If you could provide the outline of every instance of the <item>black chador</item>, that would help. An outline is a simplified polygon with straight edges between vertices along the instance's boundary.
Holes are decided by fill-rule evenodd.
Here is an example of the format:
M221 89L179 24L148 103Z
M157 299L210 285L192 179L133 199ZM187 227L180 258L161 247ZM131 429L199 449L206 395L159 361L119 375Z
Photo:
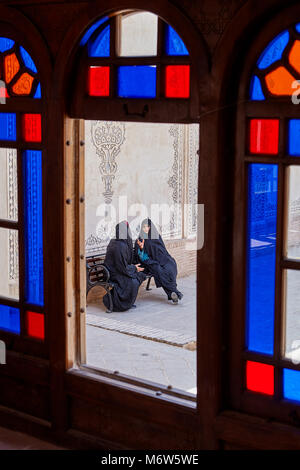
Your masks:
M166 293L169 299L176 303L181 299L183 295L177 288L176 278L177 276L177 265L175 260L169 253L166 248L161 236L153 223L150 219L144 219L141 225L141 230L138 238L135 243L135 248L134 252L136 261L141 263L145 268L145 272L149 272L154 276L156 287L162 287Z
M146 277L144 273L139 271L140 268L133 264L133 244L130 229L127 222L123 221L116 226L116 237L110 241L107 250L104 264L108 269L110 273L110 279L114 285L114 287L111 292L113 303L113 311L125 311L129 309L133 306L137 296L139 287ZM109 306L109 301L107 293L103 298L104 305L108 308Z

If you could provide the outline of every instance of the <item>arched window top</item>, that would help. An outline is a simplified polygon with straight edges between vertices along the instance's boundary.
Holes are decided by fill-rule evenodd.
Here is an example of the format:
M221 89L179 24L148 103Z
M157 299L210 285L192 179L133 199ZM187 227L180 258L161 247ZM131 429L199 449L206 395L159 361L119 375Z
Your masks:
M41 98L41 88L37 68L32 58L25 48L12 39L5 37L0 37L0 61L1 65L0 86L0 94L2 98L21 97Z
M251 78L250 89L250 100L262 101L272 98L291 97L299 87L295 81L299 78L300 68L300 22L289 28L285 29L272 40L263 51L258 58L254 72Z
M74 98L76 103L71 111L71 115L75 117L97 118L96 105L98 110L100 102L106 103L101 109L101 118L106 119L120 119L131 118L130 113L136 120L140 118L154 121L165 120L158 107L164 104L165 114L169 120L182 121L186 122L195 119L197 102L196 96L196 88L191 76L191 62L189 52L184 42L174 28L155 14L145 11L137 11L127 10L99 19L90 26L83 35L80 41L80 59L77 64L77 74ZM128 99L145 101L140 106L136 103L133 112L128 111ZM112 110L114 106L121 110L118 117L113 118ZM177 112L178 116L174 116L175 102L180 103ZM194 108L192 112L191 105L192 99ZM115 107L113 116L117 116Z
M152 13L144 11L119 13L115 18L118 26L114 43L115 49L114 54L121 57L147 57L160 55L158 38L159 24L159 20L158 16ZM83 46L87 44L89 57L111 57L111 18L106 16L95 22L86 32L79 45ZM187 56L189 53L183 41L174 29L163 21L163 45L163 54L170 56Z

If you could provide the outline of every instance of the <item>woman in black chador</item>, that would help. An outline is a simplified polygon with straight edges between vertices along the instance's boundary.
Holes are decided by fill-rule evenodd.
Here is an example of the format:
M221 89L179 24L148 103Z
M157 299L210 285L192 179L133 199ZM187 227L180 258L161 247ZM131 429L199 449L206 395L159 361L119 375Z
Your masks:
M123 221L116 225L116 235L115 239L111 239L107 248L104 264L108 269L110 273L110 279L113 283L114 287L111 292L113 303L113 311L124 311L133 307L137 296L139 287L146 277L143 272L144 268L140 267L140 264L133 265L133 245L130 228L127 221ZM108 293L103 298L104 305L109 309L109 302Z
M177 265L175 259L169 254L161 237L152 221L148 218L143 220L140 233L135 245L135 259L140 261L147 271L154 276L156 287L162 287L168 296L168 300L172 300L175 304L184 296L177 288L176 278L177 274Z

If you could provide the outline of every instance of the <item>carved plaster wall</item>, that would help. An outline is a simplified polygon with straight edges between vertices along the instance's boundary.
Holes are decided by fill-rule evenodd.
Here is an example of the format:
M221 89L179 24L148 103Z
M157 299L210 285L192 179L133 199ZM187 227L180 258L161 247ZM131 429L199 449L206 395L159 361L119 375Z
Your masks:
M104 251L110 239L114 234L115 225L111 220L112 210L117 212L116 222L125 219L129 220L134 238L138 234L141 220L147 216L152 217L161 231L165 239L182 239L196 234L196 211L190 207L184 215L182 205L197 202L198 170L199 126L195 125L105 122L97 121L85 121L86 144L85 165L86 189L86 253ZM161 216L168 207L178 208L170 213L170 220L164 223L166 219ZM128 213L119 213L119 203L126 200ZM155 210L158 206L162 209L159 215Z

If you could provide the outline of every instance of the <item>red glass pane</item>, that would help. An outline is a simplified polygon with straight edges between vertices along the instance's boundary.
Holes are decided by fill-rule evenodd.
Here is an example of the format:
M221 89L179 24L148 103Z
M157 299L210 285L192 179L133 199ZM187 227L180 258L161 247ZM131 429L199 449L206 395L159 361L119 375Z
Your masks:
M27 316L27 332L28 336L39 339L44 339L45 337L44 324L44 315L40 313L32 312L28 311L26 312Z
M257 154L278 154L279 129L279 119L250 119L250 153Z
M274 367L270 365L265 364L251 361L247 361L246 366L246 386L248 390L265 394L270 395L274 395Z
M41 115L39 114L24 114L23 116L22 129L23 135L23 139L28 142L41 142Z
M96 66L89 68L88 87L88 92L90 96L109 96L110 69L110 66Z
M167 98L189 98L190 94L190 65L170 65L166 66L165 75L166 82L165 83L165 94Z
M0 86L0 98L8 98L9 96L7 89L5 86Z

